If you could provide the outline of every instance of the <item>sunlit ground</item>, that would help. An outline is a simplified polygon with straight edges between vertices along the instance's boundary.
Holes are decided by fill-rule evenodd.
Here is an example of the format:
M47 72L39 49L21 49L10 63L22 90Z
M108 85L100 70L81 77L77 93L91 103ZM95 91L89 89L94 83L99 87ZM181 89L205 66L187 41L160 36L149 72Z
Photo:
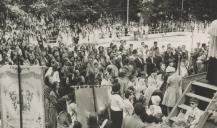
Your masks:
M129 44L134 44L134 48L137 48L141 46L141 42L146 42L144 43L150 47L154 46L153 45L153 42L156 41L158 42L158 46L161 47L162 45L166 45L165 46L170 43L171 43L172 47L177 47L182 45L186 45L186 49L189 51L191 51L192 47L194 48L196 47L198 42L202 43L200 44L204 43L208 44L209 40L209 38L208 34L204 33L198 33L194 32L193 34L190 32L171 32L173 33L161 34L157 34L149 35L147 40L146 38L145 40L145 35L143 39L139 39L138 41L127 41L127 46L129 46ZM99 43L100 46L109 46L109 43ZM133 37L123 37L122 39L124 39L126 38L126 40L130 38L130 40L133 40ZM120 44L118 41L114 43L118 45Z

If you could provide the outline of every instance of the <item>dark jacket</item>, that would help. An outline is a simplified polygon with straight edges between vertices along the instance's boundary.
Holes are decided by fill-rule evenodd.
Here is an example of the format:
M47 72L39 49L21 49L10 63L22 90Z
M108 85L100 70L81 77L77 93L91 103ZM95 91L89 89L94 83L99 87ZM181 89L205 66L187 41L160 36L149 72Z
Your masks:
M136 68L140 71L144 71L144 67L145 63L143 58L139 58L141 59L137 58L134 60Z

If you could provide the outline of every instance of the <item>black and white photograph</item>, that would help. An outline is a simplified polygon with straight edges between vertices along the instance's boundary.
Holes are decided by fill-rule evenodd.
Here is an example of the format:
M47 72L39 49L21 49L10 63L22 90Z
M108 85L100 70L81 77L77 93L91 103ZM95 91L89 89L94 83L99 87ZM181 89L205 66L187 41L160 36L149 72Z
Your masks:
M217 128L217 0L0 0L0 128Z

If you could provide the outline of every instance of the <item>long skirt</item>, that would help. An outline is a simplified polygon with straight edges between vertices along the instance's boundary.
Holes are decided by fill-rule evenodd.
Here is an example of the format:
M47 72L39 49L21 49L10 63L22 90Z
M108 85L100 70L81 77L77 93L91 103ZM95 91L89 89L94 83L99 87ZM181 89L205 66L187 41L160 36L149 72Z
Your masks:
M111 110L111 116L112 124L112 128L121 128L123 119L123 111L115 111Z
M168 87L166 90L166 91L163 98L162 104L168 107L174 107L181 95L181 88L177 87Z

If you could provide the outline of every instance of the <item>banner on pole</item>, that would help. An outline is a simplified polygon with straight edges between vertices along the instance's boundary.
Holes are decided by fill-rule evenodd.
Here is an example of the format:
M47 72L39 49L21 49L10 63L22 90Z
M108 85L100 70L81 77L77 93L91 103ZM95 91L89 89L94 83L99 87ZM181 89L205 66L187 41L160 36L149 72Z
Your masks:
M0 77L1 97L1 104L2 124L3 128L19 128L20 126L20 118L19 97L18 81L17 68L13 66L3 66L5 67L1 67L0 73Z
M75 92L76 102L78 109L78 122L79 120L82 124L82 127L85 128L87 128L87 120L90 113L94 113L95 112L94 103L93 91L92 88L79 88L81 89L76 89Z
M103 110L107 109L107 108L109 105L109 94L110 94L109 90L111 89L108 89L112 87L108 86L106 87L98 88L94 88L95 90L96 103L97 113L98 113Z
M79 120L82 124L82 127L87 128L87 120L89 115L94 113L98 113L101 111L107 110L107 109L109 105L109 101L110 87L103 87L101 88L96 87L92 88L80 88L75 90L76 103L78 107L78 122Z
M23 102L22 108L23 122L23 128L45 128L44 102L43 91L43 77L42 68L40 67L21 67L21 86ZM0 82L1 90L0 88L1 100L2 122L3 128L20 128L20 119L19 96L17 66L3 66L0 71Z

